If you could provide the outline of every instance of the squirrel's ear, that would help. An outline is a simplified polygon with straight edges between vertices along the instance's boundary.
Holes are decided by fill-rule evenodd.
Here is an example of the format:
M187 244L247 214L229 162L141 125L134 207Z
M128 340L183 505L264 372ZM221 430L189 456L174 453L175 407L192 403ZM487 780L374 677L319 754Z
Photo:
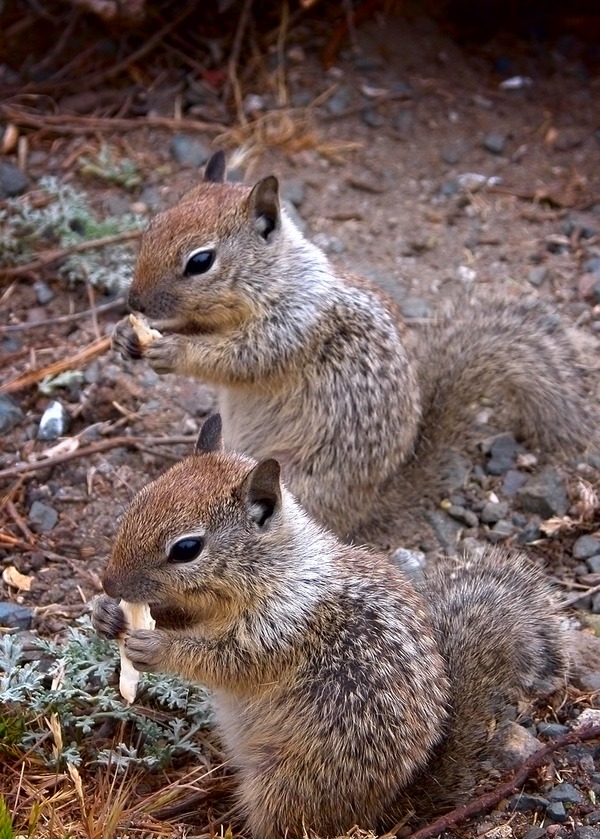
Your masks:
M251 217L256 228L262 238L269 241L280 226L280 218L281 214L279 200L278 181L275 176L268 176L257 183L253 188L249 197L249 206Z
M274 516L281 507L280 465L276 459L268 459L260 462L255 466L246 478L243 485L243 489L249 514L258 529L265 530L271 525Z
M219 451L223 450L222 425L221 417L219 413L212 413L205 421L200 431L196 442L194 451L199 454Z
M226 159L223 151L219 150L213 154L207 162L204 174L204 182L223 183L225 179L226 169Z

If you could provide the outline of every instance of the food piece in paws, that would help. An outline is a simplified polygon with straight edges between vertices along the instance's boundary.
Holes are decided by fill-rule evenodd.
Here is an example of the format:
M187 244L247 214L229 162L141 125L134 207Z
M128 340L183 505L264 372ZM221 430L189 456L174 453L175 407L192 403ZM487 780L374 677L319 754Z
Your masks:
M134 702L136 695L140 674L134 667L130 659L126 656L124 641L119 641L121 653L121 670L119 684L119 689L122 696L130 703ZM155 629L155 621L152 617L148 604L131 603L121 599L120 606L124 614L130 631L138 629Z
M149 326L146 320L133 314L129 314L129 320L130 324L139 341L140 345L143 350L147 349L153 341L163 336L161 332Z

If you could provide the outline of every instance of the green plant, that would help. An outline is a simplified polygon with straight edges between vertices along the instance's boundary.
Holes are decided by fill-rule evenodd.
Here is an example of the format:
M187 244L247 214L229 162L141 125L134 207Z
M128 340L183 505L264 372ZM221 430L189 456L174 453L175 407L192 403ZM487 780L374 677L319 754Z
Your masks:
M118 159L115 153L106 145L102 145L98 152L93 157L82 156L79 162L79 170L81 175L94 177L121 186L127 189L132 189L139 185L142 179L135 163L128 158Z
M0 839L14 839L15 835L12 824L12 819L5 802L4 798L0 796Z
M190 758L196 761L203 756L198 734L210 724L211 712L207 694L200 686L160 674L150 674L143 678L140 701L129 707L112 686L118 663L117 645L102 640L95 635L87 619L82 619L63 645L43 639L38 642L45 655L46 664L42 661L24 662L18 636L5 635L0 644L0 723L12 735L6 740L0 740L0 753L16 745L34 752L49 766L62 770L68 765L109 765L123 771L135 766L156 770Z

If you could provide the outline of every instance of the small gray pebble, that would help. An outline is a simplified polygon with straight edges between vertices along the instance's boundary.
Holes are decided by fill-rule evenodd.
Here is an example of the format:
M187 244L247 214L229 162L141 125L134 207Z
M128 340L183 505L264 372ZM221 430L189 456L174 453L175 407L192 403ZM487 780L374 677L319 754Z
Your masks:
M302 205L305 197L305 185L303 181L297 179L284 182L281 192L282 199L289 202L293 205L298 208Z
M163 199L158 187L149 185L145 187L140 194L139 201L147 206L150 210L155 212L161 210L163 206Z
M24 417L24 413L13 398L4 394L0 394L0 435L5 434L17 425Z
M508 516L509 506L507 502L487 502L481 512L480 517L481 521L487 524L492 524Z
M7 198L19 196L27 190L28 184L28 178L18 167L10 163L0 163L0 198Z
M472 511L458 505L452 504L446 511L452 518L463 523L469 528L478 526L479 521L477 515Z
M52 290L45 282L38 280L33 285L37 300L39 304L44 305L52 300L56 296Z
M383 69L384 66L381 60L375 56L360 55L355 58L354 63L356 69L360 71L366 72Z
M48 533L54 528L58 521L58 514L54 508L49 505L39 501L34 501L29 509L28 523L32 530L38 533Z
M70 425L70 418L65 408L58 400L54 400L48 405L41 418L37 434L37 439L44 441L51 441L63 436L67 433Z
M515 533L515 526L508 520L501 519L494 524L486 533L488 540L495 544L496 543L508 538Z
M600 554L600 538L588 535L585 535L578 538L573 545L572 554L575 559L587 559L593 556Z
M203 166L207 162L211 155L211 151L206 144L199 140L184 134L178 134L173 137L170 148L171 155L179 164L196 168Z
M560 801L552 801L547 805L545 812L547 817L552 821L558 823L563 823L567 821L568 815L565 809L564 804Z
M570 729L566 726L556 723L540 722L537 727L539 734L542 734L552 739L562 736L568 733ZM549 794L549 800L551 797Z
M396 132L403 137L407 137L411 132L414 126L414 115L412 109L406 108L401 108L393 119L393 127Z
M528 829L523 835L522 839L540 839L546 836L546 829L539 827L535 826Z
M8 628L16 628L20 630L26 630L31 627L33 619L33 609L7 601L0 602L0 626Z
M576 828L573 834L573 839L600 839L600 830L596 828L584 826Z
M455 165L461 160L464 149L460 145L456 144L455 145L443 147L440 153L441 160L449 165Z
M411 580L415 582L419 582L423 579L423 575L426 564L426 559L425 554L420 551L413 551L402 548L398 548L390 553L390 561L406 576Z
M506 134L499 132L489 132L484 137L482 142L483 148L493 154L499 155L503 153L506 145Z
M522 507L525 511L539 515L545 519L555 516L562 516L566 514L569 504L564 479L552 469L544 469L539 474L532 476L522 488L518 490L517 495Z
M344 112L349 106L351 92L349 87L341 87L329 98L325 106L329 113L333 115L338 115Z
M457 194L460 190L460 184L456 180L452 180L444 183L441 188L441 194L446 197L451 197Z
M585 271L597 275L600 279L600 257L595 257L586 261L584 265Z
M486 465L486 471L492 475L501 475L508 471L514 464L518 446L517 442L512 434L508 433L502 433L486 439L482 444L483 451L490 457Z
M592 573L600 573L600 554L590 557L585 560L587 568Z
M590 611L594 614L600 614L600 594L596 593L591 599L590 607Z
M586 817L589 825L594 825L600 823L600 810L589 813Z
M508 809L512 811L524 812L528 812L545 809L549 804L548 799L538 795L523 793L519 793L510 798L508 804Z
M376 109L368 107L362 110L360 115L363 123L369 127L374 128L381 128L385 123L385 118Z
M524 473L516 469L509 469L504 476L502 486L502 490L504 494L510 497L514 497L518 491L527 481L527 475Z
M548 276L549 272L548 268L544 265L540 265L535 267L530 270L528 277L529 283L535 287L541 286Z
M431 309L428 303L424 299L415 297L409 297L400 303L400 308L403 316L408 319L414 319L427 318L431 316Z
M541 533L539 524L536 520L531 520L524 525L518 537L519 544L530 544L541 538Z
M582 803L584 801L584 797L580 791L572 784L568 783L562 783L557 785L548 793L547 797L550 802L557 801L565 803L576 804Z

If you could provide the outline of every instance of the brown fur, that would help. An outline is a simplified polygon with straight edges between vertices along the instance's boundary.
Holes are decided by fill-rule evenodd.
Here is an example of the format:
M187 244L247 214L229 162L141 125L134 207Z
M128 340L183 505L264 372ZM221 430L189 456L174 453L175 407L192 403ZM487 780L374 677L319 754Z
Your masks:
M217 386L227 447L260 459L270 454L281 460L286 481L310 512L344 539L383 544L416 541L423 526L416 513L424 499L437 503L445 486L444 470L450 447L462 439L475 401L484 395L512 405L512 421L534 446L582 451L597 434L573 348L562 325L550 322L547 310L539 304L512 304L493 297L483 307L459 305L452 315L410 338L392 301L366 280L336 271L321 252L298 232L279 207L275 178L266 178L253 188L210 180L191 190L176 207L156 216L143 236L129 299L131 307L143 311L166 334L143 353L157 371L187 373ZM199 276L184 276L187 255L199 248L213 249L217 259L209 271ZM117 326L113 344L126 355L140 357L127 320Z
M218 450L214 429L206 431L200 451L172 468L136 495L120 525L103 583L110 597L150 603L158 629L125 634L126 653L138 669L170 672L205 683L214 693L219 729L237 772L239 799L255 839L300 838L308 828L323 836L337 836L356 825L373 830L402 818L407 801L417 806L420 815L448 806L470 790L481 760L494 750L487 731L508 698L529 692L539 680L554 686L566 672L562 635L543 575L521 558L490 548L475 563L464 560L428 572L416 586L389 565L385 555L346 545L314 522L280 483L276 461L260 462ZM112 638L124 634L124 618L116 601L104 596L95 605L93 620L98 631ZM189 562L173 562L172 546L191 534L203 537L203 550Z

